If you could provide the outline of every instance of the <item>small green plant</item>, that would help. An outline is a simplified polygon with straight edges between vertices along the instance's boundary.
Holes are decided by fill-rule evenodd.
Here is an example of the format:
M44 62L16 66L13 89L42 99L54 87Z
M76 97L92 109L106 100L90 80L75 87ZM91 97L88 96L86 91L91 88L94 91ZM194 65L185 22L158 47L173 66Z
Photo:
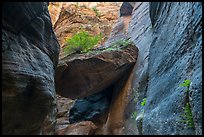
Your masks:
M184 82L180 84L179 85L179 86L188 87L189 88L191 81L192 80L186 79L188 80L184 80Z
M122 39L118 40L119 41L112 43L114 44L110 44L112 45L110 46L114 48L119 47L123 48L131 44L135 44L129 39L125 40L120 40Z
M187 124L188 128L194 128L195 126L194 125L193 116L191 110L190 104L188 103L187 102L184 108L183 108L184 110L184 114L181 115L182 118L183 119L179 121L182 122L186 124Z
M95 12L96 16L100 16L99 10L95 7L97 6L95 6L91 9Z
M141 106L145 106L146 104L146 99L145 97L141 103Z
M68 46L64 48L64 50L65 54L69 54L68 55L76 52L79 53L87 52L92 49L93 49L96 44L100 41L102 37L101 35L91 36L88 32L82 31L80 31L80 32L76 34L72 37L66 40L66 42Z
M138 112L134 111L131 116L131 118L136 119L137 115L137 113Z
M182 119L182 120L179 121L182 122L186 124L187 124L188 128L195 128L193 120L193 117L190 104L189 105L189 100L187 97L187 102L183 109L184 109L184 114L181 115ZM178 85L182 87L187 87L186 93L188 98L189 94L189 89L191 82L191 80L187 79L182 83Z

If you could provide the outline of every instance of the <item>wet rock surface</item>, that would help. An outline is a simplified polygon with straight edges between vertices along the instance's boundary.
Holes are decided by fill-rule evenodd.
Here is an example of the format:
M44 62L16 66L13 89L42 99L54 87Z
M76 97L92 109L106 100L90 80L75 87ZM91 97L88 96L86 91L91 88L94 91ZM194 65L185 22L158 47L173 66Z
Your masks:
M2 109L2 134L53 134L56 121L56 110L55 89L54 78L55 68L58 62L59 44L53 31L50 16L47 7L47 3L41 2L32 3L28 2L16 3L3 3L2 26Z

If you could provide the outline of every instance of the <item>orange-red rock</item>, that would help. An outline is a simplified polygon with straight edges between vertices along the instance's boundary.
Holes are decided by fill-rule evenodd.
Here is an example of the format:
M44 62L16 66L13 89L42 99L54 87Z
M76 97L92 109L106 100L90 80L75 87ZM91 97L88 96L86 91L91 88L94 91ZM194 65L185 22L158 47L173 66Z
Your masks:
M58 135L94 135L97 129L97 127L93 122L89 121L82 121L82 122L71 124L65 128L57 131L55 134Z
M73 99L85 97L101 91L110 86L120 78L135 64L137 58L138 48L134 45L128 45L126 48L118 50L96 52L84 54L74 54L66 57L59 61L56 73L56 90L59 95Z
M49 7L49 11L51 16L53 27L59 43L62 48L61 49L59 57L61 58L65 56L63 50L64 47L69 46L65 43L66 39L72 37L75 33L80 31L82 29L88 32L93 35L96 35L102 33L103 35L101 40L96 47L98 47L104 44L104 43L107 39L111 31L113 25L116 21L118 18L118 11L121 4L121 2L50 2ZM98 11L94 11L95 8Z

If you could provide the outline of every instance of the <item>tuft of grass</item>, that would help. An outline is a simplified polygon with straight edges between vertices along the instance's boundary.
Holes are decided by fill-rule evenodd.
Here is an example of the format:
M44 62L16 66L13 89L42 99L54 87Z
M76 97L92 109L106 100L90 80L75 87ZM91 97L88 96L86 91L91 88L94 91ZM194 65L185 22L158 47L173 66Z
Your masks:
M77 53L83 53L87 52L92 49L93 49L96 44L101 40L102 36L100 35L93 36L89 34L90 33L84 31L80 31L80 32L76 34L72 37L66 40L67 45L69 45L64 48L64 50L65 54L70 55L68 54Z
M122 39L118 40L119 41L115 42L113 44L112 43L110 47L117 48L115 47L119 47L123 48L129 45L134 44L130 39L124 40L120 40Z

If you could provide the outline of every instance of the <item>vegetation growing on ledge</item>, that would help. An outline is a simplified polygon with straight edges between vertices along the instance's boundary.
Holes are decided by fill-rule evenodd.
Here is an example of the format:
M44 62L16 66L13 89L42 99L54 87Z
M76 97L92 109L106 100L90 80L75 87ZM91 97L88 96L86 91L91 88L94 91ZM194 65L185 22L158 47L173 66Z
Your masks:
M69 46L65 47L64 51L66 55L69 55L73 53L80 53L95 54L100 53L104 51L108 51L119 50L123 49L129 45L134 45L134 43L129 39L123 40L119 40L115 42L108 47L103 48L103 47L99 49L94 49L94 46L101 40L102 36L102 34L96 36L92 36L88 33L84 31L81 31L72 37L66 40L68 45Z
M119 40L111 45L111 47L118 47L123 48L127 46L127 45L131 45L132 44L133 46L134 43L129 39L125 39L127 40Z
M92 49L93 49L96 44L101 40L102 36L100 35L93 36L89 34L90 33L84 31L80 31L80 32L76 34L72 37L66 40L66 42L68 46L64 48L64 53L68 55L77 52L75 53L80 53L87 52Z
M180 120L180 122L182 122L186 124L187 124L188 128L195 128L194 124L193 117L191 110L190 104L188 103L187 102L184 108L183 107L184 111L184 115L183 113L181 116L183 120Z
M194 121L193 122L193 117L190 104L189 103L189 98L186 104L183 109L184 109L184 114L181 115L182 120L179 121L182 122L188 125L186 126L189 128L195 128ZM186 79L188 80L184 80L184 82L180 84L179 85L179 86L186 87L187 87L186 93L188 98L189 94L189 89L191 81L192 80Z

